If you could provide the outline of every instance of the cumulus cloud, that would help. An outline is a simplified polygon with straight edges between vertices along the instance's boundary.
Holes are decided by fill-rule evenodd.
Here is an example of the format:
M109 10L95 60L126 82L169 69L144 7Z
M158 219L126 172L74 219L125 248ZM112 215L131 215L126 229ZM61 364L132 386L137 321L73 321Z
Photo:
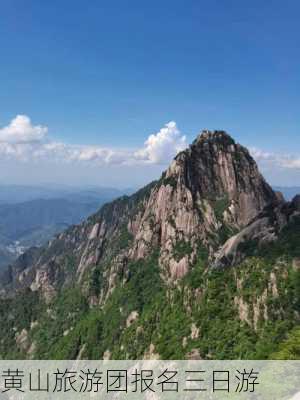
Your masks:
M156 164L168 164L173 157L187 146L185 137L181 134L174 121L167 123L158 133L150 135L142 148L130 150L106 148L99 146L82 146L70 145L66 143L53 141L47 136L48 128L40 125L32 125L30 118L24 115L18 115L8 125L0 130L0 156L12 158L25 161L30 160L46 159L56 161L60 161L90 163L94 163L102 165L119 164L151 163Z
M27 115L17 115L8 125L0 129L0 142L5 143L15 143L13 144L30 143L40 141L44 138L48 131L47 127L39 125L33 126L30 119Z
M0 129L0 157L26 161L31 160L49 160L59 162L66 162L87 163L99 165L121 165L144 164L163 164L167 165L176 154L187 147L186 137L180 131L174 121L168 123L156 133L150 135L141 148L129 150L127 149L121 149L107 148L99 146L92 146L72 145L62 142L57 142L48 137L48 128L45 126L33 124L28 116L24 115L17 115L8 125ZM270 152L265 151L255 148L250 148L251 154L262 167L270 169L277 168L289 170L300 170L300 156Z
M134 155L136 159L146 161L152 163L165 163L165 160L169 160L180 151L184 150L187 146L186 137L182 136L176 125L176 122L172 121L165 125L158 133L150 135L145 143L145 147L135 152Z

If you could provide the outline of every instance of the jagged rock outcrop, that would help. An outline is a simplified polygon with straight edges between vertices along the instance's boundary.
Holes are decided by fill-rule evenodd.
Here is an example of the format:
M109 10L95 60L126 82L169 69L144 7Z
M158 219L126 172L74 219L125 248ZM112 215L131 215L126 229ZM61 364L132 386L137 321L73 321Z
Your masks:
M292 201L291 204L291 208L296 212L300 213L300 195L296 195Z
M279 201L278 197L267 183L259 172L256 164L247 149L236 143L229 135L221 131L210 132L205 130L193 143L189 149L178 154L160 181L151 192L144 214L139 217L139 228L135 235L135 240L130 255L137 258L145 257L151 248L158 245L161 250L161 264L166 266L172 279L181 278L188 270L188 266L194 261L199 243L209 248L211 259L225 237L219 233L227 230L227 235L246 226L268 205L276 205ZM175 245L182 240L191 244L192 250L187 258L185 254L179 261L173 258Z
M183 277L196 260L199 249L206 248L213 265L221 266L236 263L242 259L243 254L238 250L242 243L250 240L265 241L274 240L278 232L288 221L282 205L283 201L270 187L259 172L256 164L246 148L236 143L229 135L222 131L203 131L188 149L178 154L160 180L155 182L131 197L124 197L104 206L99 212L80 225L72 227L50 242L48 246L22 256L6 275L7 290L16 289L28 286L33 290L40 290L48 301L52 299L56 290L74 279L81 282L90 269L99 264L106 265L102 274L108 277L108 287L103 289L100 297L103 301L114 288L114 277L121 269L125 270L128 260L146 258L154 249L159 248L159 260L162 273L167 281L175 281ZM299 199L295 198L291 207L299 210ZM120 240L125 242L120 245Z
M223 131L203 131L188 149L178 154L158 181L153 182L130 197L125 196L105 205L82 224L71 227L40 249L32 249L19 258L0 278L0 308L5 340L0 341L0 355L6 353L6 343L12 343L30 358L50 356L79 358L90 357L96 358L133 357L158 358L171 356L162 341L172 339L168 346L173 346L173 353L190 359L211 358L216 354L226 357L235 355L233 347L223 354L224 341L220 347L211 340L218 341L224 330L229 329L228 338L235 334L240 338L258 335L261 326L277 318L279 323L288 315L291 327L300 319L297 286L290 281L299 270L300 203L299 196L288 204L279 193L275 193L263 178L249 152ZM281 244L271 257L274 267L260 255L256 257L260 250L277 242ZM16 303L16 312L7 310L7 297ZM19 324L14 319L23 306L27 309ZM53 351L48 353L48 340L52 341ZM262 280L257 291L257 275ZM273 300L281 304L280 308L274 306ZM231 329L228 319L235 321ZM285 235L292 241L286 244ZM47 347L43 341L47 337Z

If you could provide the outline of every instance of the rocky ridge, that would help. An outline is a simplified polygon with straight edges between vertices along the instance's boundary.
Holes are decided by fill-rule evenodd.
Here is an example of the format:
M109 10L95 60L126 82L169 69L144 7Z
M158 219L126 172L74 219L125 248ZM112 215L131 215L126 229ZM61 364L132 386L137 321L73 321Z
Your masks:
M199 250L207 249L211 266L223 267L240 262L243 256L238 247L245 241L255 240L259 243L275 240L278 234L299 207L298 197L289 206L270 187L259 172L256 164L246 148L238 144L224 131L203 131L188 149L178 154L160 180L151 184L131 197L124 197L106 205L96 214L80 225L72 227L50 242L48 246L36 252L33 260L31 256L32 250L20 258L17 263L10 268L10 274L6 273L6 287L17 289L28 285L33 291L40 290L47 299L51 299L59 287L68 285L71 280L82 281L85 274L96 265L110 260L109 270L104 273L109 277L108 292L101 295L104 299L114 286L114 275L118 270L126 268L127 261L147 258L154 248L159 248L159 262L163 276L168 281L173 282L184 277L195 261ZM113 248L120 237L124 240L124 248ZM71 271L67 268L70 262L74 263Z
M219 270L234 266L239 267L246 260L260 249L279 241L284 231L297 220L300 214L299 197L288 203L267 184L247 149L234 141L228 134L222 131L203 131L186 150L178 154L158 181L153 182L133 195L125 196L105 205L95 214L79 225L71 227L40 249L31 249L6 271L2 278L1 294L3 298L14 297L26 290L36 294L49 306L66 291L75 286L88 302L90 308L105 309L118 290L125 290L132 280L133 266L153 259L157 263L159 278L153 278L159 287L164 286L165 295L173 302L176 291L189 278L193 288L184 286L184 306L190 321L192 333L182 338L183 347L188 350L189 341L201 340L201 330L195 323L192 310L195 305L188 305L193 297L202 304L207 284L196 285L196 281L191 278L200 262L203 277L208 271ZM269 319L266 305L268 289L273 296L278 295L276 276L271 274L268 279L274 280L270 290L266 285L259 298L249 304L236 294L230 307L235 307L241 321L251 325L255 332L258 328L260 319L260 308L264 308L265 323ZM130 308L124 318L123 333L133 329L143 317L143 309ZM153 343L149 342L150 350L144 349L144 354L157 354ZM243 278L237 278L236 290L243 290ZM143 335L143 326L137 326L137 335ZM66 326L64 332L72 332L73 326ZM198 349L190 348L189 354L199 353ZM124 313L124 306L119 306L119 313ZM249 315L252 306L254 319ZM107 355L112 349L105 349ZM156 279L161 279L161 283L157 283ZM294 266L298 259L293 259ZM144 273L152 273L146 269ZM28 346L32 345L28 339Z

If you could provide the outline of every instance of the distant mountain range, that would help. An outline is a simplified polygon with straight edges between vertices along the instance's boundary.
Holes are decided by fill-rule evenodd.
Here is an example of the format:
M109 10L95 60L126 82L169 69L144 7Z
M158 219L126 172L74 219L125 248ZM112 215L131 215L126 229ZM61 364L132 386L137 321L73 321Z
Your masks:
M82 187L76 187L60 185L53 185L55 184L41 186L14 185L2 184L0 182L0 204L13 204L20 203L32 200L43 199L66 199L77 202L86 202L97 201L100 199L103 201L108 201L123 194L129 194L133 192L133 189L127 189L121 190L113 188L92 186Z
M54 188L50 189L42 187L33 187L13 185L0 186L0 268L8 264L14 260L28 248L32 246L39 246L44 244L56 234L73 224L77 224L94 212L105 203L125 193L116 189L108 188L90 188L86 189L62 188Z
M294 186L296 187L290 187L274 186L273 189L277 191L280 191L284 196L287 201L289 201L293 199L296 195L300 194L300 187Z

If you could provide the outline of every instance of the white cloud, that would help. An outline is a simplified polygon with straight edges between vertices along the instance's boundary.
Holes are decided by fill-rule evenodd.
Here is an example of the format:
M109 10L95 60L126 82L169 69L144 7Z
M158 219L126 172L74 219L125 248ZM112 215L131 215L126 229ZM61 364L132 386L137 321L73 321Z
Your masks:
M126 151L111 149L104 148L93 146L85 146L73 150L70 158L75 161L90 162L99 162L102 164L122 164L130 161L131 157L131 153Z
M283 163L283 167L284 166L287 168L291 169L295 169L300 170L300 157L298 158L287 160Z
M59 162L72 162L89 164L104 165L161 164L167 165L178 152L184 150L187 146L186 138L180 131L174 121L168 123L156 133L150 135L141 148L132 150L122 149L105 148L100 146L88 146L70 145L66 143L53 141L47 136L48 128L40 125L33 125L29 117L25 115L17 115L8 125L0 129L0 157L26 161L31 160L49 160ZM250 148L250 152L262 168L271 170L275 168L279 168L285 170L300 170L300 156L268 152L255 148Z
M270 160L274 158L274 154L270 153L254 147L251 147L250 150L251 155L258 161L266 160Z
M185 136L182 136L176 125L176 124L173 120L165 125L158 133L150 135L145 143L145 147L135 152L134 155L138 160L142 160L147 162L156 163L163 163L172 159L178 152L183 150L187 147L186 138Z
M46 137L48 131L47 127L38 125L33 126L29 117L22 115L18 115L8 125L0 130L0 156L4 157L13 158L24 161L29 160L47 159L52 161L69 162L96 163L102 165L116 165L141 163L144 164L150 163L157 164L168 164L173 157L180 151L187 147L185 136L182 135L173 121L165 125L158 133L150 135L146 141L143 148L130 150L106 148L98 146L78 146L54 141Z
M0 130L0 142L5 143L15 143L13 144L30 143L40 141L44 138L47 133L48 128L40 125L33 126L29 117L25 115L17 115L9 124L9 125L1 129Z

